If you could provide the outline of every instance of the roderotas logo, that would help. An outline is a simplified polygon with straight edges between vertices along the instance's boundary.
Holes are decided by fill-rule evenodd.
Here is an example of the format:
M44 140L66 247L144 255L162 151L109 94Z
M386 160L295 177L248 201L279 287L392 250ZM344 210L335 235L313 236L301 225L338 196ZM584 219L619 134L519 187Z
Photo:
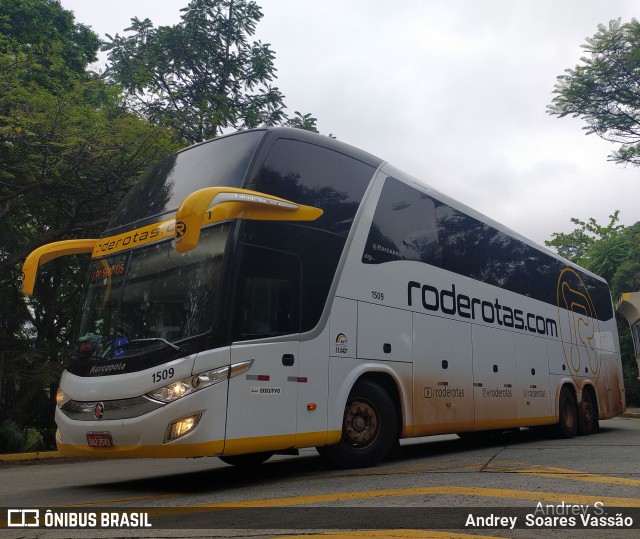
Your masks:
M599 376L601 357L596 346L596 335L600 332L599 323L593 302L584 283L576 271L571 268L565 268L559 275L557 289L558 319L560 336L567 367L573 376L584 375Z

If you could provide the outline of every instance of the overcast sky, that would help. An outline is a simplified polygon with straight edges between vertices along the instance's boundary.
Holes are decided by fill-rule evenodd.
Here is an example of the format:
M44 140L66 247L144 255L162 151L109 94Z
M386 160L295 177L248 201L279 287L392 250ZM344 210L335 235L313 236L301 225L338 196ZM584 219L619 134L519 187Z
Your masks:
M375 154L422 181L476 209L539 243L550 238L552 232L573 230L569 217L594 218L604 224L615 209L621 210L621 222L631 224L639 220L637 199L640 192L640 169L615 165L606 158L616 147L594 135L586 136L580 119L550 117L545 113L557 75L579 63L585 38L595 35L598 24L620 17L624 23L636 16L637 0L387 0L257 0L264 13L255 38L270 44L276 53L277 85L284 94L289 111L311 112L317 118L319 131ZM77 21L91 26L99 35L122 33L133 17L150 18L155 26L177 23L187 0L60 0L64 8L74 11Z

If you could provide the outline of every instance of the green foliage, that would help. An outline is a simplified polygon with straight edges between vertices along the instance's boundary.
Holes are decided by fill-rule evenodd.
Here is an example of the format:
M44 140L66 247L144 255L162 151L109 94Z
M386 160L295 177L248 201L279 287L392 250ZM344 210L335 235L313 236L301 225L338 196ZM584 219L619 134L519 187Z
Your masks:
M7 419L0 422L0 453L11 453L20 452L26 441L26 436L22 430L14 421Z
M178 147L167 131L149 125L119 107L117 92L95 79L77 80L66 90L59 89L55 94L35 84L26 87L13 85L14 69L0 71L0 158L4 164L0 177L0 292L7 300L6 307L11 309L11 320L5 320L10 334L0 335L0 349L15 349L29 339L39 348L49 350L54 341L63 347L69 338L69 323L77 304L82 271L80 260L56 262L46 267L35 298L27 303L17 288L20 264L31 250L47 242L76 237L93 237L105 226L112 211L139 173ZM24 332L33 328L34 339Z
M22 429L17 423L8 419L6 419L0 422L0 453L8 453L31 452L40 451L46 449L43 435L38 429L31 427Z
M592 217L585 222L573 217L570 221L579 227L568 233L552 233L552 240L544 242L547 246L555 248L557 252L566 258L605 278L609 281L614 302L625 292L640 290L640 222L629 227L619 224L619 212L615 211L610 217L609 224L601 226ZM640 385L630 330L626 321L619 316L618 322L624 378L628 404L640 404Z
M44 447L44 442L43 435L35 428L27 428L25 432L25 439L21 449L22 452L33 452L42 450Z
M584 222L576 218L571 218L571 222L580 226L569 233L552 233L552 240L544 242L547 246L554 247L560 255L588 269L610 281L627 256L627 244L629 240L627 232L623 225L617 224L619 219L619 211L609 216L610 220L606 226L599 225L593 217Z
M134 18L126 36L107 36L109 41L104 48L109 51L108 76L126 89L128 105L155 123L176 130L185 142L192 143L215 137L225 130L280 124L286 120L282 94L272 83L275 78L274 53L268 44L249 40L263 15L260 7L254 1L240 0L193 0L182 11L181 22L173 26L153 27L151 20Z
M287 126L306 130L313 132L318 133L316 125L317 119L309 113L303 115L299 111L295 111L294 117L288 119L286 123Z
M100 39L87 28L74 22L73 15L52 0L9 0L0 4L0 212L0 356L3 362L0 379L0 420L11 416L21 428L28 425L43 429L47 426L42 419L29 416L30 405L41 401L41 409L50 414L49 397L51 385L57 382L64 350L70 339L71 323L76 315L86 259L80 257L53 261L42 269L33 298L26 299L20 291L20 269L26 255L40 245L53 241L78 237L93 237L103 229L116 205L141 172L180 147L175 136L166 129L152 125L125 109L119 87L108 84L86 71L87 62L94 60Z
M41 85L52 89L58 85L67 83L73 75L83 75L88 64L95 61L100 42L98 36L85 25L75 23L72 13L63 9L57 0L4 0L0 5L0 53L11 58L15 64L27 63L30 71L22 71L22 82L36 81Z
M548 111L550 115L579 117L585 121L587 134L595 133L604 139L620 145L619 149L611 154L610 159L618 163L640 165L640 24L635 18L625 25L619 19L610 21L608 26L599 25L597 33L581 47L589 54L580 59L581 63L558 77L554 90L554 97Z

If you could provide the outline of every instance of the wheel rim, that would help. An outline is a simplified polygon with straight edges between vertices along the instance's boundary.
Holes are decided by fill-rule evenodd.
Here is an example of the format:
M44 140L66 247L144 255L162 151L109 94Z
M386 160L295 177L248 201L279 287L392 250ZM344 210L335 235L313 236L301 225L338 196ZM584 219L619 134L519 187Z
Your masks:
M374 409L369 403L363 401L355 400L349 403L345 411L343 430L343 436L346 442L353 447L364 447L370 445L376 437L378 430L378 420L377 415Z

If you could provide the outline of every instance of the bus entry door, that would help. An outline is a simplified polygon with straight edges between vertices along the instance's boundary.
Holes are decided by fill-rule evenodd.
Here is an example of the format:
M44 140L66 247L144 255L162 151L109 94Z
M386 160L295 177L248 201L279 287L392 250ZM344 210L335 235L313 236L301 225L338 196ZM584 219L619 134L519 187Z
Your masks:
M257 344L240 344L232 346L231 357L232 364L250 359L254 360L252 366L246 373L230 379L227 412L227 424L225 448L225 454L245 453L276 449L286 449L293 446L295 440L296 426L298 355L299 341L286 341L284 342Z
M230 379L228 400L225 451L227 455L291 448L295 444L299 361L300 295L301 264L297 256L280 251L243 244L234 313L234 343L231 348L231 363L253 360L251 368L245 373Z

